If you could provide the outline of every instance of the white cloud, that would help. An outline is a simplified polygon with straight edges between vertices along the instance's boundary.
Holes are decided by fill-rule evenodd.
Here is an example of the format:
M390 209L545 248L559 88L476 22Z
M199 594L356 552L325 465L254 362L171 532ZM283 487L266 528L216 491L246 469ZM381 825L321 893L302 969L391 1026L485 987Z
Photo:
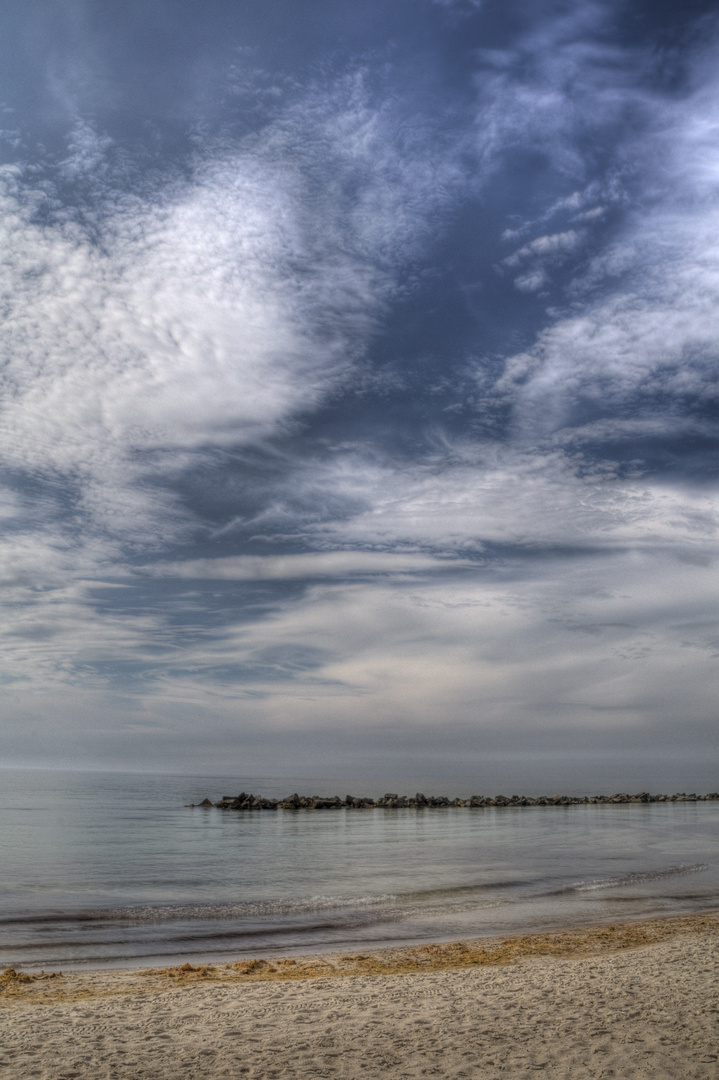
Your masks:
M78 121L61 173L92 179L95 203L86 226L16 169L0 170L1 295L5 298L4 348L7 359L2 390L3 455L6 465L67 486L87 529L139 546L181 537L189 522L167 485L204 448L257 442L284 431L300 412L313 408L354 369L403 268L417 255L462 176L452 155L434 156L421 125L402 124L401 146L397 145L399 119L388 102L373 103L361 72L303 94L258 136L230 145L201 145L190 180L171 179L149 195L123 194L106 168L107 141Z
M563 558L527 565L483 567L456 580L444 577L399 584L386 580L352 584L336 581L311 586L299 599L279 602L268 617L206 633L180 636L156 614L89 618L75 591L49 598L2 644L13 673L20 672L37 691L41 713L48 687L55 686L54 712L69 713L81 686L83 707L66 720L67 739L101 751L114 731L123 755L139 761L157 751L163 761L175 760L173 748L152 750L157 729L193 761L213 762L214 747L243 754L255 744L270 746L275 733L282 733L285 751L318 733L350 751L386 743L394 732L411 760L425 737L440 745L451 729L447 750L474 755L498 738L507 755L522 745L569 739L580 750L593 744L611 746L635 732L640 740L666 739L679 715L692 717L682 736L701 746L702 731L714 716L715 687L707 674L707 658L715 647L716 573L708 581L706 565L661 554L634 551L594 560ZM107 687L106 666L143 665L137 684L125 683L119 701ZM39 726L50 743L59 736L45 719ZM63 599L60 622L51 606ZM19 694L25 684L10 685L5 692Z
M209 440L241 440L269 433L296 408L312 403L343 365L341 326L336 329L337 340L322 342L301 304L310 282L302 282L300 265L308 260L285 179L242 159L210 168L195 184L170 198L169 205L134 207L105 224L102 245L97 245L73 224L39 225L30 220L17 187L5 192L2 240L6 254L4 291L14 299L4 331L11 360L4 423L13 463L24 467L93 468L129 449L192 447ZM346 286L367 301L362 270ZM330 304L343 284L325 282L323 300ZM324 284L309 274L320 293Z
M551 436L554 431L583 425L587 409L608 413L620 421L628 409L633 419L650 419L657 426L665 415L668 431L676 431L679 417L685 416L691 428L696 407L712 407L716 400L715 362L719 343L716 315L719 298L719 214L716 197L719 187L719 153L717 149L719 86L712 69L698 65L701 74L688 97L671 101L658 98L645 106L652 119L646 139L635 138L630 151L650 197L626 217L623 231L610 247L596 255L573 283L572 308L553 320L538 336L533 348L507 360L506 370L496 387L503 394L512 393L516 431L529 441ZM549 246L565 233L528 243L508 259L515 265L530 257L535 244ZM528 289L535 283L530 272L517 284Z
M554 445L569 446L590 443L597 445L616 444L631 440L654 439L660 441L673 438L697 437L709 440L715 437L715 426L710 420L683 416L655 417L608 418L587 423L560 430L554 433L551 440Z
M158 563L142 568L141 572L168 577L216 580L277 580L312 577L327 578L391 574L411 574L470 568L474 564L468 560L453 558L441 558L410 553L359 551L336 551L278 556L238 556L221 558L188 560L178 563Z
M72 180L88 175L97 181L107 171L106 156L112 145L112 140L107 136L100 136L87 121L77 119L69 139L69 155L59 163L59 172L63 179Z
M523 452L500 445L476 446L449 443L444 451L422 464L397 468L390 462L343 461L338 467L338 490L351 490L362 509L342 518L306 528L306 539L323 546L387 547L411 545L445 551L480 548L486 544L563 547L597 548L702 546L713 543L717 525L713 492L655 479L618 475L619 463L598 461L557 450ZM324 472L324 483L332 489L331 473Z
M612 45L603 33L615 16L610 4L583 2L552 18L534 20L529 30L505 50L479 49L476 54L480 66L475 80L477 91L476 125L478 145L485 167L496 167L507 152L519 150L549 161L556 174L582 182L589 171L587 159L602 133L626 115L628 108L641 108L644 98L639 76L643 58L639 51L632 57L629 51Z
M502 260L503 265L514 268L533 258L549 256L561 256L573 253L580 246L583 235L575 230L568 230L562 233L540 236L523 246L511 255Z
M514 283L516 288L523 292L533 293L537 291L547 284L548 277L544 270L536 270L526 274L515 278Z

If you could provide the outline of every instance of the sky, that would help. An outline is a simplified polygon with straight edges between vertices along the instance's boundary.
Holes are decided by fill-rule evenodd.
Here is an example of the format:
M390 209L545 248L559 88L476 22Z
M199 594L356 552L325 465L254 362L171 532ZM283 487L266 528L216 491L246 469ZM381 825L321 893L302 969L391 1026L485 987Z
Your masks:
M0 459L0 764L278 775L471 775L489 786L690 790L717 789L717 358L719 346L719 24L715 4L653 0L152 0L5 0L0 15Z

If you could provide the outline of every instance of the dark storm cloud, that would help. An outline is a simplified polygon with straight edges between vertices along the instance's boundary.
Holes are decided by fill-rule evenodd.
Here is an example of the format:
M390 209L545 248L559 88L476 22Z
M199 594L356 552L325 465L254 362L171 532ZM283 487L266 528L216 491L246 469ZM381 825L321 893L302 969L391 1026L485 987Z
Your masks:
M649 738L661 747L680 714L691 761L706 753L712 713L715 478L719 156L717 144L719 29L709 10L582 3L525 6L444 2L381 5L332 4L83 4L7 7L1 151L4 485L1 491L8 752L14 759L49 755L213 766L231 746L246 747L259 768L281 747L309 766L326 737L325 762L414 746L418 760L432 760L438 739L452 761L485 750L518 760L527 745L599 757Z

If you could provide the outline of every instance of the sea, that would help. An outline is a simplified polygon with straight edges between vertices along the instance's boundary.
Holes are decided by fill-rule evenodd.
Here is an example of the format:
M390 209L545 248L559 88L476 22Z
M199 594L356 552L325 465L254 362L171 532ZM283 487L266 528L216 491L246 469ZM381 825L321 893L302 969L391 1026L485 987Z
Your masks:
M0 968L62 970L82 968L150 966L357 949L508 934L719 909L719 802L469 809L459 808L232 812L186 805L245 791L270 798L299 794L380 796L386 791L465 797L476 792L427 781L420 787L387 786L365 779L182 776L0 769Z

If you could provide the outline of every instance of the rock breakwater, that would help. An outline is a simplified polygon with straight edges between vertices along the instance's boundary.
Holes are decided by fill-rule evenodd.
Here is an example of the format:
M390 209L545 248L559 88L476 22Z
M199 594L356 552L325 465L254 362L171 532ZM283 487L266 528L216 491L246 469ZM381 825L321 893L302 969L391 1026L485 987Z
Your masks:
M343 800L337 795L331 797L315 795L306 796L295 793L282 799L270 799L242 791L239 795L224 795L216 803L207 798L198 804L190 803L188 807L241 811L282 810L321 810L422 809L456 807L475 809L494 807L508 808L533 807L560 807L576 805L604 805L719 801L719 791L701 795L695 793L655 794L640 792L636 794L618 793L611 795L574 796L558 795L532 797L516 795L509 796L499 795L493 796L473 795L468 798L449 798L445 796L427 796L419 792L412 796L387 793L378 799L362 796L346 795Z

